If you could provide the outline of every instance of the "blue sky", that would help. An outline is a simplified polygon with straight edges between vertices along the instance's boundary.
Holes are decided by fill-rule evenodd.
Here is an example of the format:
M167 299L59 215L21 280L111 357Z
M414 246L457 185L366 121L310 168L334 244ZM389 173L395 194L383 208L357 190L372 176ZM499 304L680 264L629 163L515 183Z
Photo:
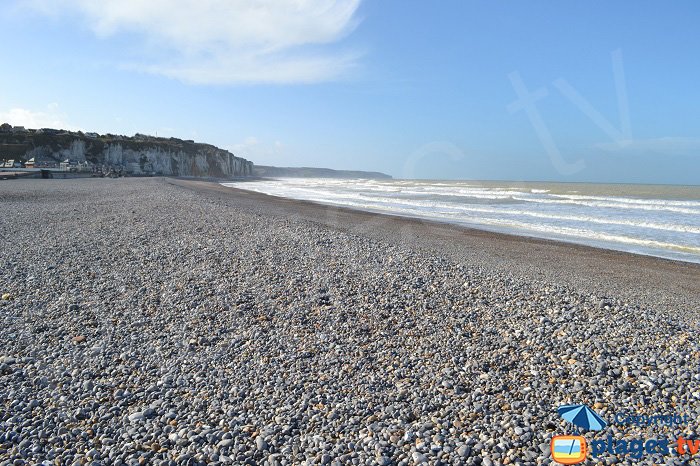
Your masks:
M0 120L27 126L53 126L123 134L146 133L194 139L224 147L259 164L377 170L403 177L670 183L700 184L700 61L698 57L700 4L696 2L615 2L594 4L578 2L402 1L252 0L11 0L0 3L0 39L4 45L0 78Z

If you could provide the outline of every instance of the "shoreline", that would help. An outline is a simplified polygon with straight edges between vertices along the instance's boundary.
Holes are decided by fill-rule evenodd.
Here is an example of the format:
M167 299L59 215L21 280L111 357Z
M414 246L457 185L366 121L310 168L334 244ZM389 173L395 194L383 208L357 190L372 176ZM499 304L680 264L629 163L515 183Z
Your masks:
M554 236L539 236L532 234L519 234L497 226L491 226L484 224L452 221L437 217L432 218L428 216L416 216L377 209L328 204L312 200L291 198L252 190L247 190L242 187L234 187L224 186L231 189L236 189L266 195L278 199L290 199L309 203L323 207L342 208L357 212L364 212L391 217L450 225L469 230L481 231L515 237L538 240L548 241L592 248L596 250L603 250L612 251L667 260L674 262L687 263L700 265L700 254L696 260L686 260L638 251L631 247L627 250L603 246L604 242L600 241L596 245L596 240L568 240L564 237L558 238ZM268 179L242 180L234 180L230 182L260 181L274 181L274 177ZM218 183L227 183L227 181L222 181ZM217 181L215 180L202 180L206 181Z
M207 193L233 196L248 203L263 203L279 214L290 214L345 231L365 234L385 240L398 237L411 246L447 255L452 259L465 261L476 260L492 267L510 269L528 279L543 279L580 289L587 289L602 296L617 294L646 306L700 315L700 263L689 262L550 239L491 231L469 226L431 220L368 211L276 196L221 185L212 181L169 179L169 183Z

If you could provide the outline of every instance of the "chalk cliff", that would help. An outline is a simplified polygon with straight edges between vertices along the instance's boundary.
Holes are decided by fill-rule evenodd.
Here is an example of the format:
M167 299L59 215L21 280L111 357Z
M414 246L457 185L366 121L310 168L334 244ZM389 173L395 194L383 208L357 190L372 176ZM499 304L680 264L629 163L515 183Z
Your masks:
M224 150L211 145L173 138L160 138L138 134L132 137L113 135L99 135L92 133L72 132L48 129L34 130L17 129L4 124L0 131L0 159L14 159L23 163L33 158L36 163L59 163L67 160L83 163L88 162L105 170L118 169L133 175L156 175L210 177L240 177L251 176L253 171L253 163Z

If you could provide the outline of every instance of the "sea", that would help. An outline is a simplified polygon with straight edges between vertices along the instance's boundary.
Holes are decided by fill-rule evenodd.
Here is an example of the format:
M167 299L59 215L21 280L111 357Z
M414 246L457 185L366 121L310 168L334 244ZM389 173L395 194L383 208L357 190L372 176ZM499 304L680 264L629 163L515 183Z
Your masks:
M482 181L339 179L319 178L280 178L274 179L228 183L223 185L272 195L389 214L428 219L512 234L551 239L690 262L700 263L700 186L532 182Z

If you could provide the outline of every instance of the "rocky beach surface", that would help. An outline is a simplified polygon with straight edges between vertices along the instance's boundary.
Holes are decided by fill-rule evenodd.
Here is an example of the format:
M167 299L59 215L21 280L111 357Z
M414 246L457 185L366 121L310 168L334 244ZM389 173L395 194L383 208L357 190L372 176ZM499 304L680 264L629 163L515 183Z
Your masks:
M475 234L484 247L461 249L436 243L446 230L388 217L355 215L340 210L282 200L201 183L154 178L25 180L0 182L0 295L0 464L148 464L177 465L224 464L383 464L549 465L551 436L578 432L556 414L559 404L586 403L610 422L618 412L689 415L690 422L677 428L637 428L612 424L603 436L660 438L695 437L700 419L699 266L577 247ZM689 457L648 455L642 463L689 464ZM599 458L605 464L633 464L641 460L607 454ZM519 255L502 245L501 240L519 244Z

